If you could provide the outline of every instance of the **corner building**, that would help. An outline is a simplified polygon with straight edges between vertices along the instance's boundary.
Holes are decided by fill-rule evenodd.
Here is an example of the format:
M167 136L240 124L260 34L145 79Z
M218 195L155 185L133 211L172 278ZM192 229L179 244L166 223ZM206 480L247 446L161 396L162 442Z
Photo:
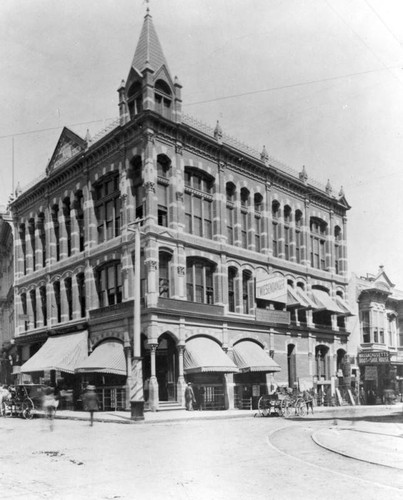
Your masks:
M86 380L95 383L102 396L103 409L129 408L133 337L141 335L142 376L149 408L154 411L169 404L183 405L185 382L191 381L204 409L246 408L275 384L316 388L318 395L334 393L337 370L348 350L345 318L351 314L347 304L346 211L350 208L343 193L334 194L330 185L322 186L309 179L304 167L300 173L270 158L264 147L258 152L225 135L218 124L213 129L182 113L181 85L177 77L172 78L151 18L147 12L127 80L118 89L119 119L96 137L81 138L67 128L63 131L43 177L19 193L12 205L16 236L15 275L16 341L22 356L21 379L36 381L46 377L72 389L79 406L81 384ZM139 220L141 270L135 275L136 247L135 220ZM136 302L141 306L140 333L133 319Z

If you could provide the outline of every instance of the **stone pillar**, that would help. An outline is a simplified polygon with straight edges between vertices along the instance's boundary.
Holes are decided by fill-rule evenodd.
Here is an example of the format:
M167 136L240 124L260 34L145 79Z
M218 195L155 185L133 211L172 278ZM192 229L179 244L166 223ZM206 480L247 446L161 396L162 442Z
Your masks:
M42 302L40 293L40 289L38 286L35 290L36 300L37 320L37 327L40 328L44 326L44 322L42 306Z
M262 224L261 247L261 253L273 255L272 238L273 238L272 211L271 186L271 182L268 180L266 180L265 187L264 206L264 210L262 214L263 220Z
M224 389L225 393L225 409L232 410L234 409L234 378L232 373L228 373L224 374L225 385Z
M72 300L73 320L77 320L81 318L81 307L79 293L77 278L77 276L73 276L72 279L72 291L71 289L72 296Z
M150 348L151 371L151 375L149 385L149 405L151 411L157 411L159 406L159 388L157 379L156 374L156 350L159 344L149 344Z
M334 225L334 212L332 209L330 212L328 234L326 242L326 266L328 271L334 273L335 271L335 248Z
M178 343L177 347L178 351L178 367L179 371L177 385L177 401L183 406L185 401L184 398L184 393L186 385L184 374L184 357L185 343Z
M80 230L78 220L78 209L76 201L71 210L70 214L71 234L71 255L74 255L80 252Z
M34 247L35 243L34 234L35 229L32 220L27 224L27 229L25 233L26 255L26 273L29 274L34 271Z
M227 243L226 224L226 185L225 178L226 164L220 160L218 163L218 191L215 198L215 210L213 216L213 231L214 239L219 242L223 243Z
M341 249L342 255L340 265L340 271L342 275L343 276L347 276L348 267L347 264L347 258L348 260L347 251L347 217L343 215L342 241L342 251Z

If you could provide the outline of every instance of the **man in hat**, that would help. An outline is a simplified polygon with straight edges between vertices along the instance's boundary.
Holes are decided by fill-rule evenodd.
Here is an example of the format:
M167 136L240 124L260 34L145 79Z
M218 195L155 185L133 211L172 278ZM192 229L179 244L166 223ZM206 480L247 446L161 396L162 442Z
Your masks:
M90 413L90 426L93 426L93 421L94 411L98 411L99 407L98 397L97 396L95 390L95 386L91 385L87 385L86 391L83 397L84 409L87 409Z
M185 396L186 410L191 411L193 410L193 405L196 401L194 392L192 386L191 382L188 382L188 383L185 390Z

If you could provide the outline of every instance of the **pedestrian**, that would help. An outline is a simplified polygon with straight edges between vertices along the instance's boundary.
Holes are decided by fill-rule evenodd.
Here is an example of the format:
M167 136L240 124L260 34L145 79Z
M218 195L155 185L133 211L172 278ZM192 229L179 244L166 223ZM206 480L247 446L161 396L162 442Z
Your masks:
M5 403L7 401L10 399L11 395L6 385L1 386L0 384L0 413L1 415L5 415L6 414Z
M91 385L87 385L86 391L83 397L84 409L85 409L90 412L90 426L93 426L93 423L94 411L98 411L99 407L98 397L97 396L95 390L95 386Z
M143 391L144 389L144 398L145 402L148 402L149 398L149 393L150 379L148 378L146 378L144 382Z
M185 390L185 396L186 410L191 411L193 411L193 404L196 402L194 393L191 382L188 382L187 386Z
M53 387L47 386L44 391L42 402L42 405L45 416L49 421L50 430L52 431L54 427L54 416L58 405L58 401L56 400Z

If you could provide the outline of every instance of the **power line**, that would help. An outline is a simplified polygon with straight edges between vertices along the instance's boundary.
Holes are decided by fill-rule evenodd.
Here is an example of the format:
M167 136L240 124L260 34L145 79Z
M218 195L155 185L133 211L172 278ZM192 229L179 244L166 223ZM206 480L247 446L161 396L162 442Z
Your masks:
M42 129L34 129L22 132L14 133L1 136L0 135L0 139L4 139L7 138L20 136L33 134L38 133L51 131L61 129L65 127L63 126L56 126L58 127L53 127ZM115 118L108 118L104 119L101 119L84 122L69 124L66 125L66 127L69 127L85 125L102 122L106 120L112 120Z
M368 7L383 25L392 36L398 43L401 47L402 45L402 43L392 31L389 27L383 20L377 12L370 3L366 0L364 0L365 3Z
M370 70L325 78L313 80L275 87L271 87L263 89L225 96L220 97L207 100L191 102L185 106L190 106L209 103L240 97L274 91L305 86L325 82L333 81L358 76L395 69L402 69L401 66L393 66L391 67L386 67Z

